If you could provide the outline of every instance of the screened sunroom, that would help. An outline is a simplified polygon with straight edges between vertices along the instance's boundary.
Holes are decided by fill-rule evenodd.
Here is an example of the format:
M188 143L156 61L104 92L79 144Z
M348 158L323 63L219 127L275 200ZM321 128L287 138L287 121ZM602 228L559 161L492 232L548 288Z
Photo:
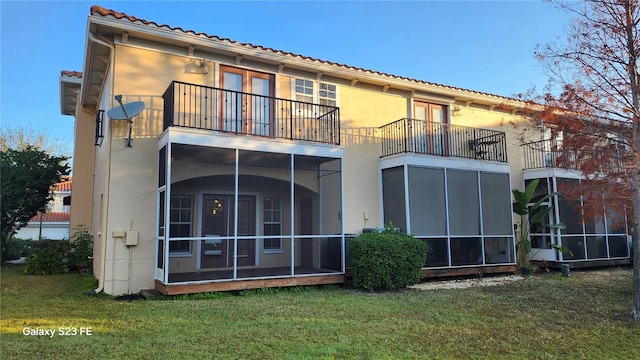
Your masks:
M552 193L559 193L551 198L541 207L550 206L554 207L542 224L531 227L530 232L532 247L531 256L533 260L552 262L570 262L577 266L581 263L595 264L599 261L617 261L628 262L630 255L630 246L627 234L625 214L614 211L603 206L601 214L595 214L590 218L584 218L582 200L573 200L562 194L570 188L579 186L581 181L579 176L569 171L548 171L544 174L531 172L525 173L525 186L535 179L539 179L539 183L534 196L534 201ZM565 224L565 229L552 229L545 225L559 223ZM563 246L571 252L564 252L553 249L552 244Z
M559 193L551 198L542 206L553 206L553 210L545 220L545 223L530 229L532 244L531 258L553 266L562 263L571 263L571 267L626 264L630 262L631 243L627 226L626 214L607 206L606 197L602 196L602 211L583 216L585 198L573 199L568 196L574 188L579 188L584 178L578 170L579 161L600 161L598 152L588 153L578 153L562 148L562 137L522 144L525 163L524 176L525 186L535 179L540 179L534 199L539 199L548 194ZM552 229L544 225L559 223L565 224L565 229ZM560 245L569 250L563 252L552 248L553 244ZM612 162L613 166L621 166L616 162ZM599 194L589 194L593 197ZM608 161L613 161L611 157Z
M381 162L384 219L386 223L390 221L402 230L424 240L430 249L423 268L443 271L434 272L425 271L426 276L430 274L445 275L453 269L467 269L468 273L499 271L515 263L515 247L511 209L510 176L507 164L483 163L465 160L451 159L438 160L406 156L386 159Z
M344 271L344 238L342 220L342 150L334 146L298 144L269 139L247 139L223 134L200 136L197 130L177 131L170 129L162 136L159 148L158 219L156 269L156 283L162 292L194 292L297 284L342 282ZM265 280L290 279L282 282L265 283ZM206 284L226 283L226 285L209 287ZM244 281L240 286L227 284Z

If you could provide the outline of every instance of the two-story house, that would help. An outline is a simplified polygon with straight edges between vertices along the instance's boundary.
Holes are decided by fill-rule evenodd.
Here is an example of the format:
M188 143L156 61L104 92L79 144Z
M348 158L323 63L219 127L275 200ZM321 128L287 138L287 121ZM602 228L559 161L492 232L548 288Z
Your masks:
M76 116L72 226L87 224L94 235L94 272L100 283L98 290L117 295L154 287L165 294L343 282L348 261L344 246L354 234L389 223L427 242L432 250L425 262L425 276L512 272L515 266L511 189L524 187L524 157L513 122L529 126L518 110L526 105L515 99L382 73L152 22L93 5L88 21L83 72L61 72L61 113ZM116 97L126 104L143 102L145 108L128 121L109 117L120 105Z

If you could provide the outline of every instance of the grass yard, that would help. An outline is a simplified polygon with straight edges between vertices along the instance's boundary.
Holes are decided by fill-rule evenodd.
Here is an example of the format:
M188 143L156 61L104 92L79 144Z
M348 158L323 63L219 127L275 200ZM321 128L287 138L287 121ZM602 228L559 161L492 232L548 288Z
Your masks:
M113 301L112 297L104 295L89 297L82 294L96 285L90 275L70 274L47 276L22 275L20 267L1 267L0 356L4 359L198 359L423 359L427 358L598 359L640 359L640 326L631 321L629 315L632 294L631 269L621 269L587 272L572 271L572 278L563 278L558 275L537 275L520 282L492 287L427 291L404 291L374 294L335 287L270 290L130 302ZM23 335L24 327L53 330L54 337ZM92 335L59 335L60 326L63 332L91 328Z

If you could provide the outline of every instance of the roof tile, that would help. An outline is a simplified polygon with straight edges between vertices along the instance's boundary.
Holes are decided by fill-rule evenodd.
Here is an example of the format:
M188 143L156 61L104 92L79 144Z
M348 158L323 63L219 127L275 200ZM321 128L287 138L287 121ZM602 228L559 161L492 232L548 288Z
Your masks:
M61 72L61 76L73 77L82 78L82 72L65 70L62 70Z
M72 178L70 177L69 176L68 180L60 182L56 184L55 185L55 191L71 191L72 189Z
M35 216L30 219L29 222L40 222L41 220L40 215L42 215L42 223L66 223L70 222L70 213L66 212L52 212L50 213L39 213Z
M145 25L152 25L161 28L167 28L174 31L180 31L184 33L190 33L197 36L203 36L215 40L235 44L254 49L257 49L278 54L286 55L333 66L341 67L346 69L360 71L380 76L388 77L396 79L414 82L421 84L460 91L487 96L513 100L518 100L511 98L494 94L472 90L420 80L362 68L320 59L284 51L253 44L249 43L242 43L226 38L222 38L216 35L210 35L201 32L199 33L193 30L185 30L180 27L174 27L164 24L159 24L155 22L137 18L133 16L113 10L104 8L98 5L93 5L90 11L91 15L97 15L105 17L111 16L117 19L126 19L131 22L139 22Z

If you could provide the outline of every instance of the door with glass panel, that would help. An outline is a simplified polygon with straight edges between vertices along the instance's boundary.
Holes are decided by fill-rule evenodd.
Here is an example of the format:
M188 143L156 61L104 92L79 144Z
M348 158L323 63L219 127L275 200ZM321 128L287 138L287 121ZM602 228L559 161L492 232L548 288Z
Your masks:
M273 75L254 71L225 66L220 66L220 76L221 88L225 90L220 97L220 119L219 128L224 131L257 135L272 136L274 132Z
M536 214L549 211L540 223L533 223L529 225L529 234L532 248L531 253L532 258L536 260L546 260L553 261L558 260L558 252L551 246L557 243L557 236L556 231L551 228L550 225L556 223L555 216L555 211L550 211L547 209L553 206L553 197L552 197L541 203L539 207L534 211L530 206L553 192L553 182L552 178L539 178L540 181L534 192L529 209L531 212L530 216L536 216ZM534 179L525 180L525 187L529 185Z
M443 155L448 155L448 121L446 111L446 106L419 101L414 101L414 119L419 121L414 122L413 130L414 146L413 152L423 152L428 154Z
M235 217L234 196L221 194L203 194L201 222L202 226L202 236L208 238L201 243L201 268L232 267L234 263L234 249ZM239 237L256 235L256 213L255 196L239 195L238 200L238 210L237 233ZM237 239L237 266L250 266L255 264L256 239Z

